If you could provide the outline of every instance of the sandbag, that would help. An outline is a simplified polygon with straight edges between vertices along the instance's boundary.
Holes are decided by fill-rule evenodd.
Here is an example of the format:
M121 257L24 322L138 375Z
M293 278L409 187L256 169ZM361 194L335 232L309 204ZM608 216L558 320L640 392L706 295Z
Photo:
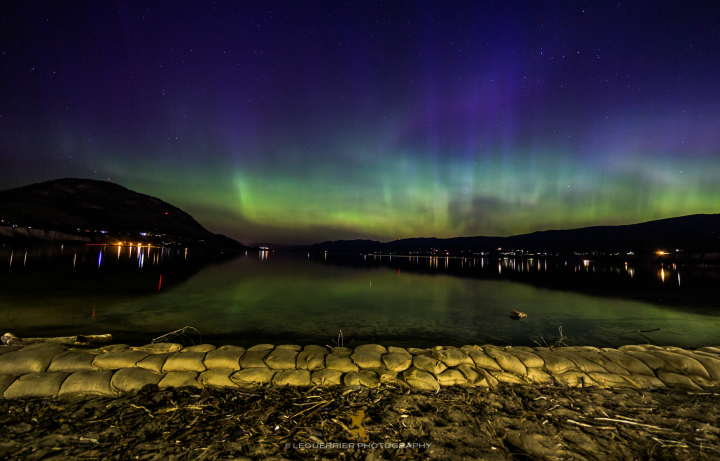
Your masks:
M469 383L474 383L482 376L474 369L474 365L471 365L464 363L457 366L457 370L459 370L465 377Z
M445 386L451 386L455 385L466 386L470 384L468 380L462 372L456 369L448 369L436 376L437 381L440 385Z
M48 371L62 371L71 372L87 370L97 370L100 369L92 364L96 356L95 355L81 352L75 352L65 351L55 356L48 367Z
M321 369L323 370L313 371L311 380L314 385L329 386L334 386L342 384L342 379L343 373L337 370L329 369Z
M532 367L535 368L540 368L544 366L544 360L540 357L534 353L534 351L530 348L526 348L533 352L530 352L529 352L518 347L510 347L505 350L505 352L519 359L526 368Z
M183 372L190 371L201 372L207 370L203 362L207 352L187 352L179 351L168 357L163 366L162 370L164 373L173 372Z
M407 348L407 350L411 355L415 356L417 355L432 356L432 351L428 349L411 348Z
M250 350L253 348L249 348L239 360L239 364L241 369L253 368L268 368L268 367L264 360L267 355L269 355L272 350L271 349L257 350Z
M651 350L648 353L661 358L667 362L674 369L666 370L681 374L688 375L698 375L708 379L710 379L710 375L700 362L689 356L679 354L665 351Z
M487 347L483 349L487 355L494 359L503 370L520 375L525 375L527 371L525 366L518 358L513 355L493 347Z
M271 344L261 344L250 347L246 350L249 351L255 352L259 351L267 351L271 350L275 348L275 346Z
M63 383L70 373L64 372L32 372L19 377L10 384L3 394L5 399L38 397L43 398L56 397Z
M281 348L278 346L265 358L265 362L269 368L277 370L287 370L296 368L296 360L299 353L298 351L287 348Z
M437 390L441 387L432 374L414 367L413 367L403 372L404 381L414 389L425 390ZM414 356L416 358L422 356Z
M371 370L359 370L360 380L360 384L366 387L371 388L376 388L380 387L381 383L378 375L375 371Z
M302 351L303 347L298 345L279 345L275 347L277 348L275 349L288 349L293 351L298 352Z
M334 352L343 353L347 352L349 356L353 353L353 349L345 347L340 346L336 346L331 348L330 353ZM312 347L316 347L318 346L314 346Z
M447 369L447 367L444 363L432 356L417 355L413 357L413 366L418 369L437 375L441 373Z
M313 345L308 345L298 355L296 359L296 367L299 369L306 369L312 372L318 370L325 368L325 361L329 351L324 347ZM349 356L349 353L345 353Z
M113 345L109 345L103 346L99 348L99 352L103 354L107 353L116 352L121 352L121 351L130 349L130 346L126 344L111 344Z
M580 352L596 352L594 353L600 352L600 349L596 347L592 346L577 346L576 349Z
M277 386L311 386L311 374L309 370L291 369L285 369L287 370L280 371L275 374L272 380L273 384Z
M624 379L623 375L618 375L610 373L594 372L588 372L588 376L602 387L607 388L619 388L634 387L630 381Z
M171 356L175 354L175 352L168 352L170 353L150 354L145 358L136 363L136 367L147 369L159 373L161 373L164 365L167 359Z
M536 384L546 385L554 383L552 376L538 368L531 367L527 368L527 373L526 377L527 381L531 383Z
M684 350L678 348L677 350L673 350L673 352L690 357L696 360L706 369L710 376L710 378L716 381L720 381L720 358L716 358L709 355L700 354Z
M570 371L565 372L557 374L553 373L553 378L561 385L572 387L581 387L598 386L598 383L591 379L587 374L578 372Z
M360 374L358 370L354 372L350 372L343 375L343 382L344 386L348 387L361 386L360 381Z
M6 354L4 353L14 352L23 348L23 346L9 346L1 344L0 345L0 356Z
M24 346L16 352L25 353L48 352L55 352L56 354L65 351L67 348L67 346L61 344L51 343L45 343L41 342Z
M66 349L66 352L72 352L85 353L93 355L97 355L101 353L99 348L94 348L72 347L68 347L68 349Z
M476 366L482 368L494 371L503 371L503 370L494 359L489 356L481 349L476 346L464 346L460 350L471 358Z
M144 351L133 351L128 349L117 352L110 352L97 355L92 364L102 369L115 370L125 368L135 367L137 363L145 358L150 354Z
M123 368L115 372L112 377L110 384L112 391L117 394L141 390L145 385L152 384L158 384L164 375L153 371L142 368L132 367L134 368Z
M8 386L9 387L17 378L17 376L15 375L4 374L0 374L0 399L4 398L4 393Z
M194 371L181 371L177 372L167 372L158 384L158 388L164 388L171 387L175 388L190 387L202 389L203 385L197 380L198 376L198 372Z
M66 350L66 347L58 344L44 343L39 343L23 347L24 348L18 350L0 355L0 374L5 374L22 375L34 372L42 372L46 371L53 358L57 355Z
M357 348L351 356L352 361L361 369L384 367L381 354L373 350L367 349L361 349Z
M631 351L638 352L645 352L646 350L643 346L637 345L625 345L618 347L618 350L624 352Z
M325 366L327 369L331 369L339 371L345 373L351 372L355 372L359 371L359 367L352 361L350 353L346 352L334 352L325 356Z
M634 387L646 389L651 388L663 388L667 387L664 383L655 376L639 375L634 375L628 376L620 375L623 379L627 381L630 385Z
M195 345L183 348L178 352L183 353L188 353L192 352L199 353L199 352L206 353L216 350L216 346L209 344L198 344L200 345Z
M243 347L232 345L225 345L216 349L216 351L226 351L241 352L243 353L247 350Z
M651 370L656 371L660 370L673 372L675 371L675 367L668 363L662 358L648 352L630 351L625 351L624 354L634 357L641 361L651 369Z
M631 373L625 368L601 353L593 351L587 352L578 352L577 355L604 368L609 373L619 375L630 375ZM639 367L647 369L647 372L652 373L642 362L616 351L612 353L622 356L617 360L629 363L628 360L636 361Z
M376 344L365 344L367 345L362 345L358 346L355 348L355 352L359 352L368 351L376 353L382 355L388 353L387 349L384 346Z
M205 387L221 388L226 387L238 388L238 385L229 378L235 371L231 369L210 369L199 374L197 380Z
M444 348L442 349L433 351L432 355L437 359L444 363L447 367L452 368L457 366L461 364L475 365L472 359L457 348Z
M167 353L176 352L184 348L181 344L173 343L153 343L142 346L136 347L131 347L130 350L142 351L147 352L151 354L163 354Z
M208 352L204 360L204 364L207 369L223 369L240 370L239 359L244 355L245 350L240 351L223 349L223 350L218 349L214 351Z
M508 384L525 384L528 382L524 378L516 374L502 371L504 372L493 372L493 376L500 382Z
M720 347L711 347L707 346L705 347L701 347L695 350L697 351L710 353L715 354L719 356L718 358L720 358Z
M549 350L536 350L535 354L539 356L544 360L546 369L554 376L563 373L576 370L576 365L570 360Z
M110 370L100 370L96 371L78 371L71 374L64 381L58 393L58 398L69 397L80 395L87 395L107 397L114 397L115 395L111 387L111 380L114 372Z
M718 387L720 384L720 382L711 380L701 376L697 375L688 375L688 377L692 379L694 383L695 383L699 386L704 389L711 387Z
M407 349L400 347L391 346L387 347L387 352L388 354L395 353L412 355Z
M591 361L582 356L582 352L568 352L564 351L564 348L557 348L554 353L562 356L572 361L581 372L588 373L607 373L608 371L605 367L593 361Z
M481 376L473 383L477 386L490 387L488 388L494 389L498 384L498 380L488 371L482 368L475 368ZM497 371L492 373L498 373Z
M663 370L658 370L656 373L658 379L659 379L668 387L677 387L693 391L702 390L702 388L695 383L690 377L686 376L676 373Z
M375 388L380 387L381 383L378 375L374 371L370 370L364 370L357 372L351 372L344 375L343 379L345 386L349 387L358 385L370 388Z
M394 385L406 389L411 387L398 376L398 372L392 371L385 369L376 369L374 370L378 377L381 384L390 385Z
M238 371L230 375L230 379L242 388L252 388L264 385L272 382L272 380L276 372L267 368L254 367Z
M600 352L600 355L612 362L625 369L630 373L624 373L626 374L637 375L643 375L655 377L654 371L641 360L626 353L615 350L610 351L606 351ZM624 374L619 372L612 369L611 365L607 362L606 367L607 371L617 374Z
M386 368L393 371L398 372L403 371L409 368L412 364L412 355L405 351L405 353L395 352L390 352L382 356L382 360Z

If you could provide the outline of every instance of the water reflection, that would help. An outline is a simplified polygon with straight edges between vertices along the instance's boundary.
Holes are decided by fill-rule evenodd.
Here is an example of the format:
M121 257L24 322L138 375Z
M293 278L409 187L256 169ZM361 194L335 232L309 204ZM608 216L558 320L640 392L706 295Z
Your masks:
M8 330L31 330L36 334L116 333L142 342L185 325L200 327L204 338L218 337L229 343L244 341L292 341L320 344L339 330L356 331L358 341L404 341L418 345L494 343L533 345L534 335L549 337L561 324L578 344L606 346L647 341L632 336L633 331L661 328L656 337L667 345L704 345L720 343L717 317L720 307L719 270L675 266L645 266L624 262L604 265L591 260L569 261L542 258L415 256L296 254L264 251L236 258L181 248L156 248L131 245L126 253L119 246L116 258L106 258L105 247L77 247L64 253L60 247L46 251L0 248L0 256L10 263L0 270L0 323ZM530 314L523 322L508 322L507 313L514 308ZM13 251L23 251L26 266L12 265ZM90 325L88 313L100 306Z

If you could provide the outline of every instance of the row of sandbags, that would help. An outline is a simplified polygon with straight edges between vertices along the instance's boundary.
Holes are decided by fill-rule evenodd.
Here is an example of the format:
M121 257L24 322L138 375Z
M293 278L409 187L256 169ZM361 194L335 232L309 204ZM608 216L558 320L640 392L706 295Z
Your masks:
M184 348L180 344L160 343L137 347L113 345L93 350L76 350L53 344L36 344L28 346L0 346L0 396L11 398L34 396L72 395L80 393L113 395L141 388L145 384L178 387L251 387L271 383L278 385L361 385L372 388L386 382L419 389L434 389L446 385L491 386L498 382L550 384L573 386L628 387L640 388L674 386L698 390L720 384L720 348L706 347L692 351L654 346L624 346L617 349L586 347L545 348L480 346L438 347L427 349L386 347L379 345L363 345L356 348L280 345L258 345L247 349L235 346L198 345Z

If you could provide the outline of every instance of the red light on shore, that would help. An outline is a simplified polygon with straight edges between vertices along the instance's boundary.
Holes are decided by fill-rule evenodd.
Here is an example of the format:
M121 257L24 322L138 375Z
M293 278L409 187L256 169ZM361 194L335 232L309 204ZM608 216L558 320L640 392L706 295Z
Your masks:
M158 291L160 291L161 287L162 279L162 275L160 274L159 282Z
M166 212L165 211L165 215L168 215L170 213Z

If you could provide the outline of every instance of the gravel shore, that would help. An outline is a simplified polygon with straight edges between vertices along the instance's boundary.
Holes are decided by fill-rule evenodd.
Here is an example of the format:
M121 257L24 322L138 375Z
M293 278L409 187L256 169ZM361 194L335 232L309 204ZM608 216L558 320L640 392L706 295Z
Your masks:
M377 389L337 387L327 388L265 388L254 391L177 388L160 389L152 385L118 398L28 399L0 400L0 458L7 460L50 460L79 459L127 460L336 459L386 460L395 459L491 460L544 459L605 460L651 459L704 460L720 459L720 388L696 392L676 389L634 390L500 384L493 388L444 387L437 392L406 390L387 385Z

